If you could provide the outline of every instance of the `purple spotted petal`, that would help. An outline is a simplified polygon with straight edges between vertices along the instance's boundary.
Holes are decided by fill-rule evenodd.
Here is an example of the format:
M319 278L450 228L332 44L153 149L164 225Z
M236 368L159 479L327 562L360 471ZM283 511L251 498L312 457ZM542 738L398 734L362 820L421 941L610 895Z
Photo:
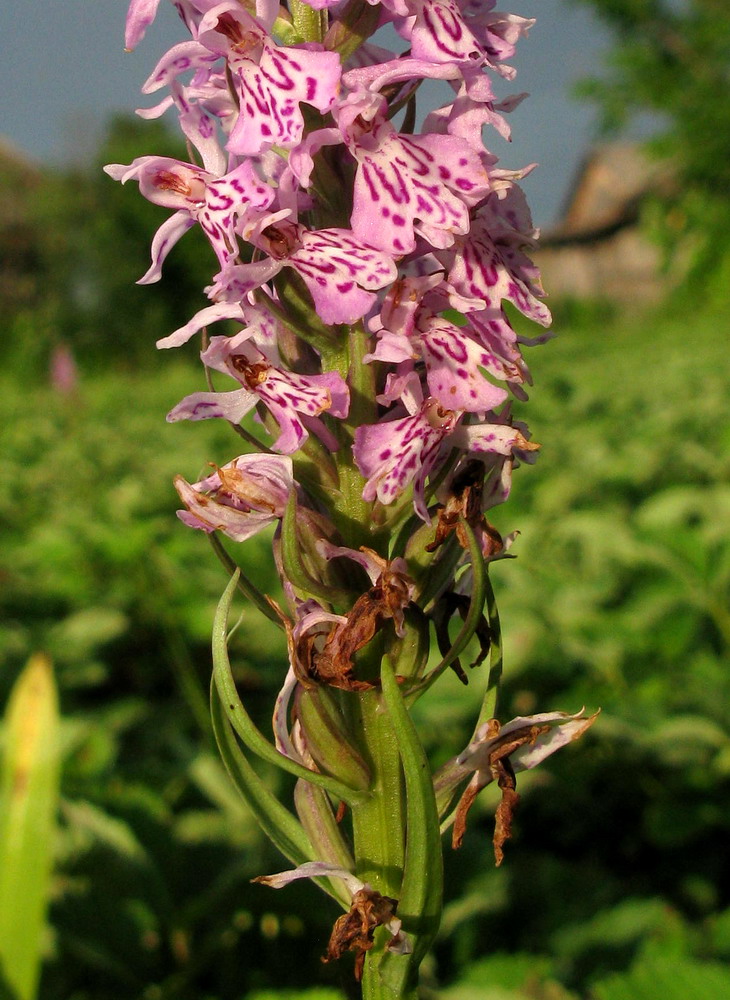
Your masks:
M369 64L348 69L342 76L342 82L349 90L356 91L365 89L374 93L397 82L405 82L420 79L461 80L463 76L462 69L452 64L436 64L431 60L421 60L406 56L384 60L377 60Z
M495 104L494 96L489 78L475 67L464 67L464 78L453 102L429 114L424 122L424 130L428 132L446 133L461 137L477 150L483 150L483 128L488 125L494 128L502 138L509 141L511 137L511 130L501 111L513 110L527 94L514 95L509 100Z
M269 282L282 269L283 263L266 257L265 259L242 265L228 265L215 276L214 282L207 290L209 297L217 301L240 302L252 291Z
M465 328L457 326L440 317L432 317L420 324L420 336L421 350L426 366L428 387L431 393L444 408L483 413L501 405L507 397L506 390L493 384L481 373L480 368L489 369L492 359L488 352L468 336Z
M303 375L275 367L267 356L248 339L250 330L234 338L214 337L206 351L201 356L205 365L231 375L244 385L245 389L266 405L282 431L273 449L289 455L301 447L308 435L307 418L315 418L325 411L338 418L346 417L349 406L349 391L346 383L337 372L329 372L318 375Z
M450 411L443 411L435 399L427 399L417 413L404 418L372 425L363 425L356 429L353 453L360 472L367 480L362 497L370 502L376 499L387 505L394 501L410 483L414 483L414 507L417 514L428 524L430 520L424 496L425 480L437 463L446 440L456 424L458 415Z
M238 246L234 236L234 230L241 224L240 220L250 208L261 209L268 207L275 197L272 189L259 178L251 162L246 161L220 179L211 181L207 186L205 207L198 215L198 220L209 239L222 265L238 254Z
M156 346L161 349L165 349L180 346L186 343L197 333L209 324L222 320L235 320L243 322L244 318L243 308L240 302L220 302L204 308L194 315L188 323L176 330L168 336L157 341Z
M226 58L239 99L240 113L229 137L228 150L241 155L255 155L275 144L289 148L301 142L304 124L300 103L312 105L322 112L327 111L335 101L341 73L339 56L312 44L294 47L278 46L257 21L234 2L219 5L201 20L198 41L213 52Z
M518 428L504 424L485 424L460 425L451 436L451 444L471 454L491 454L510 455L515 448L526 442Z
M179 110L178 118L181 129L187 140L200 154L205 170L218 177L225 175L228 158L219 141L217 127L214 120L199 103L188 100L187 91L176 82L172 84L175 103Z
M339 413L343 410L343 397L347 397L347 389L339 385L337 373L315 376L307 376L271 369L266 380L258 389L259 396L272 413L282 432L272 448L288 455L300 448L309 434L302 417L314 417L326 410L331 410L333 400L331 386L338 390Z
M191 40L176 44L163 55L142 87L142 93L151 94L166 86L170 86L180 74L203 69L211 70L219 57L195 41Z
M370 124L360 116L351 117L356 105L342 114L340 124L351 151L358 161L351 222L355 235L371 245L397 256L412 252L416 245L416 233L424 236L434 246L445 247L453 243L454 235L467 233L469 228L469 207L481 199L489 190L489 178L478 153L459 137L434 135L408 136L397 134L392 125L379 114Z
M514 57L519 39L527 35L535 23L534 19L492 10L494 4L486 4L481 0L467 0L463 7L466 20L474 34L481 39L488 56L490 64L504 76L511 79L514 75L514 70L504 66L503 61Z
M371 307L376 299L373 290L389 285L398 274L392 257L356 238L348 229L327 229L311 231L285 218L287 211L261 216L246 233L247 238L269 256L267 265L261 262L229 268L221 283L229 285L233 280L237 294L244 294L266 281L286 265L299 273L311 293L319 317L327 324L351 324L361 318ZM218 284L215 288L216 297L230 294Z
M187 231L194 226L195 222L185 210L176 213L163 223L156 232L151 245L151 252L152 264L146 273L138 280L136 284L151 284L160 280L162 267L167 256L174 246Z
M125 48L130 52L137 46L144 36L148 27L152 24L155 19L160 0L131 0L126 18L125 35Z
M453 0L419 0L410 5L416 15L413 22L400 23L399 32L410 41L412 54L415 58L437 62L471 63L486 60L486 51L471 31L463 16L458 3Z
M504 371L493 354L470 336L468 327L459 327L425 309L402 333L396 329L382 329L378 331L378 342L374 352L364 357L365 363L374 360L398 364L400 373L411 372L413 362L420 360L425 362L427 383L430 393L444 408L479 413L494 409L506 400L507 393L504 388L496 386L483 375L481 369L485 369L498 377L504 377ZM389 402L401 396L396 381L390 378L383 399ZM385 309L380 318L388 315Z
M383 329L378 331L378 340L375 350L363 357L364 364L373 361L379 361L399 365L405 362L416 362L419 358L418 345L413 343L405 333L391 331Z
M350 231L342 229L328 229L314 232L302 231L301 246L289 257L289 263L302 277L312 295L317 313L326 324L352 324L366 314L376 300L372 290L381 288L394 281L398 272L391 256L355 237Z
M516 227L529 225L529 213L525 219L523 208L525 198L515 184L489 197L479 210L468 235L458 240L454 247L438 255L448 269L448 281L457 294L466 299L471 299L479 309L499 309L503 300L508 300L528 317L544 326L550 325L551 316L547 307L540 299L543 293L538 270L524 252L523 247L534 246L534 230L522 231Z
M485 367L496 377L512 383L531 383L529 370L520 352L517 336L504 310L500 308L469 313L469 325L471 330L490 356L490 363Z
M443 272L437 272L400 278L390 289L385 298L378 320L372 322L371 329L378 331L379 327L391 332L403 334L407 337L413 336L417 319L423 308L431 308L433 312L440 312L449 304L448 293L449 289L443 284Z
M270 205L274 197L274 191L258 177L252 163L246 161L223 177L217 178L198 167L169 157L144 156L136 159L128 167L118 164L110 164L104 169L109 175L123 183L131 179L137 180L142 194L151 202L186 213L191 223L197 221L207 236L222 267L238 254L239 250L235 232L244 216L253 209L264 209ZM153 257L157 265L145 276L144 283L158 279L162 262L171 247L187 228L181 219L164 231L165 243Z
M469 3L460 3L455 0L406 0L410 17L396 20L396 27L400 34L410 42L412 54L415 58L441 63L448 62L468 65L485 64L511 80L516 72L501 61L513 57L517 40L528 32L535 20L491 11L493 4L486 4L481 0ZM395 11L393 0L384 0L384 6ZM397 6L402 6L402 0L396 0Z
M196 392L186 397L169 412L166 419L171 423L186 419L194 421L213 418L221 418L237 424L259 402L256 394L246 389L240 389L230 392Z

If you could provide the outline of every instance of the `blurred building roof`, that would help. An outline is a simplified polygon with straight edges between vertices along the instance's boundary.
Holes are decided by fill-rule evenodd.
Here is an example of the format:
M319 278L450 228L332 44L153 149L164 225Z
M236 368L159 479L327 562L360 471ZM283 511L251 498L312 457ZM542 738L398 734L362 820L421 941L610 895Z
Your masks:
M558 224L543 234L543 245L559 242L597 239L637 220L641 203L658 185L666 185L671 173L666 163L649 158L639 145L628 143L608 143L594 146L580 164Z
M660 249L648 239L639 223L642 205L651 193L670 190L672 170L666 163L649 158L639 146L627 143L599 144L588 153L578 170L559 223L542 234L536 260L540 266L546 291L552 298L605 299L626 303L648 303L660 299L667 286L667 277L662 274Z

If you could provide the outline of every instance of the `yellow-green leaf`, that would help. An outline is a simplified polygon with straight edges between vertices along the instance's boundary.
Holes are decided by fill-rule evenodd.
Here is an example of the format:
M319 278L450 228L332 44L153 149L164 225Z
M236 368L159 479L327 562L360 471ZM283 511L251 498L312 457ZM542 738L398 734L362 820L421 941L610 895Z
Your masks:
M31 1000L36 994L41 962L41 945L48 895L48 885L52 866L55 823L59 789L59 718L57 694L50 659L38 653L32 657L16 682L9 701L4 726L4 748L0 786L0 978L19 1000Z

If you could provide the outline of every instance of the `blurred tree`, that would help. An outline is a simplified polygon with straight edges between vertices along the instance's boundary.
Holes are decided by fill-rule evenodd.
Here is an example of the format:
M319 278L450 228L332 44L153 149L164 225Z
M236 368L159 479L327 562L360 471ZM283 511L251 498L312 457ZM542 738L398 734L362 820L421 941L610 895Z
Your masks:
M45 366L54 346L69 344L81 366L94 367L103 364L155 364L154 342L185 322L207 302L201 290L209 279L211 251L199 231L188 233L165 264L165 281L148 287L134 284L149 266L151 237L170 212L141 199L136 183L123 188L103 173L102 166L110 162L128 163L151 148L162 154L187 159L187 154L159 122L138 122L135 118L119 117L110 122L105 141L92 163L63 171L35 171L32 197L23 197L22 218L29 286L34 292L21 298L1 295L5 317L17 327L5 342L34 367Z
M730 257L728 237L730 217L730 107L726 97L730 80L730 4L725 0L578 0L589 5L616 33L616 45L609 57L609 72L585 81L580 91L600 104L605 131L618 131L639 113L656 114L660 129L649 148L674 164L679 184L670 194L658 194L663 201L664 238L670 250L687 243L680 237L690 235L693 252L691 280L716 271ZM672 211L666 211L666 201L671 201Z
M35 276L39 265L35 232L28 222L29 206L36 197L43 178L41 171L7 141L0 137L0 299L4 315L35 302L38 292Z

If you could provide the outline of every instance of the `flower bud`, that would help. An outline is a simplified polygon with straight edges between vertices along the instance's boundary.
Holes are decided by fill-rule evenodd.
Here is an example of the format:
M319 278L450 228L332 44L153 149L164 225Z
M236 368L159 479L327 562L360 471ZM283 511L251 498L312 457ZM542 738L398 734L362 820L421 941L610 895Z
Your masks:
M347 724L332 694L323 688L305 688L300 684L296 692L295 711L307 749L320 770L342 781L351 787L364 790L369 787L371 779L370 771L361 755L351 744Z

